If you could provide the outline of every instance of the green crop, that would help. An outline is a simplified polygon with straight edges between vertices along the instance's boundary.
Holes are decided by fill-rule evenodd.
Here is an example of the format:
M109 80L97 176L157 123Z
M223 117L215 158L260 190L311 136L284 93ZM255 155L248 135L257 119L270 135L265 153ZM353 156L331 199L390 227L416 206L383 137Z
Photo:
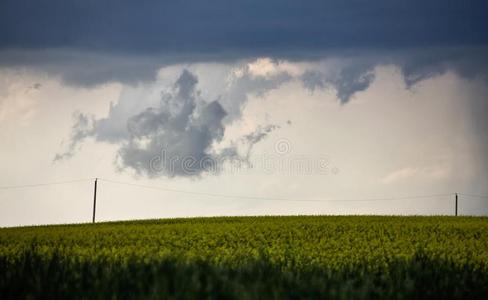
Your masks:
M488 296L488 219L471 217L393 217L359 216L344 217L324 216L292 217L234 217L175 219L71 225L9 228L0 229L0 298L60 297L77 298L274 298L426 298L432 297L451 298L484 298Z

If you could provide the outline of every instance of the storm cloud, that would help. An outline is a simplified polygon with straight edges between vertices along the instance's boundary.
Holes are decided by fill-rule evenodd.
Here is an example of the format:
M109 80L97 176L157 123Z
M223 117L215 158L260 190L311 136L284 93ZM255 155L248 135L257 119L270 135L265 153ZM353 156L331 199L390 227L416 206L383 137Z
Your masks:
M142 3L124 0L88 1L76 1L54 0L47 2L31 0L4 0L0 4L0 48L44 49L49 48L70 48L115 53L129 53L136 54L159 53L175 54L236 53L253 56L302 55L307 51L314 51L332 48L391 48L457 45L485 45L488 41L485 29L488 24L488 4L483 0L464 2L449 0L423 1L419 0L403 1L382 0L373 2L361 0L346 1L338 0L287 1L273 0L263 2L259 0L233 1L219 0L208 3L196 0L176 1L149 0Z
M224 163L231 161L247 162L252 147L280 126L274 125L258 126L254 132L240 137L237 141L217 150L214 145L222 141L227 124L231 124L235 119L240 117L240 112L233 116L229 114L218 100L208 101L202 98L197 88L198 78L185 68L172 87L167 91L162 92L158 105L147 107L138 112L124 106L124 101L111 106L108 118L97 119L82 113L76 113L70 139L65 151L56 155L54 160L59 161L71 158L81 146L86 138L94 138L99 141L116 144L120 147L117 153L117 165L121 170L129 168L140 174L153 177L199 176L206 172L219 173ZM230 89L231 100L227 103L229 108L242 109L247 97L247 93L264 93L268 90L279 85L281 81L277 79L275 84L269 83L274 81L263 77L261 85L257 83L255 89ZM244 80L244 87L248 84L248 74L238 77ZM130 100L134 103L138 101L135 98ZM233 85L240 86L238 81ZM244 146L241 151L238 146Z
M190 66L195 63L215 63L244 66L235 72L226 88L214 99L203 99L197 89L198 81L192 72L184 71L171 89L163 91L159 99L146 101L135 94L125 94L112 106L106 118L98 118L82 113L75 115L75 124L65 150L54 158L60 161L73 155L86 138L119 145L118 157L121 168L132 168L138 172L151 174L146 163L149 158L161 156L161 148L166 147L170 155L191 156L198 162L210 159L244 157L234 148L215 150L213 145L221 141L227 126L240 118L251 94L259 97L289 82L298 81L311 92L321 89L333 89L339 104L347 104L375 81L375 67L392 64L402 73L406 87L411 88L423 80L452 71L464 79L486 81L488 77L488 2L480 0L466 2L450 0L413 1L315 0L310 1L250 0L201 2L196 0L139 2L110 0L64 1L4 0L0 2L0 69L24 68L39 70L57 77L66 85L87 88L113 81L134 86L157 81L157 71L168 66ZM278 68L270 74L253 73L245 64L266 57L276 65L283 61L308 65L298 72ZM473 114L473 126L487 128L478 114ZM180 176L184 171L162 169L165 176ZM261 140L258 132L248 136L248 142ZM194 173L198 175L207 170L202 166ZM323 65L323 61L338 62Z
M205 62L235 62L239 60L263 57L293 61L311 61L331 57L360 57L376 55L378 64L392 58L394 64L402 66L409 85L454 67L462 75L475 72L486 72L486 63L480 65L470 55L474 52L486 62L486 48L488 41L488 2L480 1L399 1L383 0L371 2L362 0L344 1L337 0L287 1L274 0L266 1L214 1L210 4L195 0L177 1L161 1L151 0L141 3L130 1L71 1L55 0L47 2L6 0L0 2L0 67L34 67L60 76L63 81L71 85L89 86L114 81L131 84L154 80L156 72L160 67L182 63ZM366 88L373 78L370 74L349 68L328 81L335 85L340 102L347 102L355 92Z
M218 101L207 103L200 102L196 93L197 78L185 69L175 84L175 93L163 95L160 106L156 108L150 108L128 119L128 127L129 139L123 143L119 150L118 154L123 167L128 167L151 176L155 173L160 172L170 177L175 176L196 175L210 167L221 158L217 153L213 153L211 148L212 143L221 141L224 133L224 127L222 120L227 114Z
M307 71L301 75L301 79L304 87L312 92L313 92L317 89L322 89L331 88L335 89L337 98L341 104L345 104L350 101L353 96L358 92L366 90L375 78L374 71L375 64L365 65L361 63L356 64L351 64L343 67L335 74L330 74L328 75L316 70L312 71Z
M348 55L338 56L332 55L328 58L336 59L340 63L325 68L315 67L303 73L300 78L305 88L312 92L318 89L324 89L331 88L335 90L337 98L341 104L348 103L354 96L358 92L366 90L375 79L374 71L377 66L391 65L398 68L403 77L406 87L410 89L416 84L426 79L441 75L447 72L452 72L460 77L469 80L480 79L488 83L488 47L440 47L398 50L365 51L361 53L356 52L348 53Z

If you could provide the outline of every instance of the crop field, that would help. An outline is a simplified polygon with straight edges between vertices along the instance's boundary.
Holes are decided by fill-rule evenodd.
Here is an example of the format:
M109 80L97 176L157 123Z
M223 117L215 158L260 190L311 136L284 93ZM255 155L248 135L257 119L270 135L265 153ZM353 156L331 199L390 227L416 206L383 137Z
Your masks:
M329 298L340 299L397 298L457 298L488 299L488 218L478 217L392 217L370 216L298 216L294 217L228 217L155 220L72 225L7 228L0 229L0 299L39 298L197 298L262 299L279 298L304 299Z

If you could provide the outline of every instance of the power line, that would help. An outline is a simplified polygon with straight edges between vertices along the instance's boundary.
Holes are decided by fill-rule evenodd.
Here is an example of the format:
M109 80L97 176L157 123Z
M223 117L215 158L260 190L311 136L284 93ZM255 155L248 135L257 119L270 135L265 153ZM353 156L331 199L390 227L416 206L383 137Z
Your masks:
M125 185L139 187L148 189L159 190L169 192L213 197L226 198L243 199L252 200L275 201L303 202L360 202L383 201L392 201L414 199L429 198L450 196L454 195L454 193L422 195L403 197L374 198L354 199L304 199L302 200L286 198L263 197L249 196L239 195L221 194L215 193L197 192L175 189L166 188L155 186L138 184L107 179L100 179L98 180L116 184Z
M424 199L429 198L453 196L455 193L434 194L397 197L370 198L356 199L302 199L302 200L286 198L264 197L240 195L236 195L215 193L199 192L184 190L168 188L151 185L147 185L113 180L109 179L98 179L101 181L116 184L132 186L143 188L169 192L204 196L224 198L243 199L252 200L275 201L302 202L362 202L385 201L393 201L415 199ZM85 179L80 179L65 181L50 182L22 185L0 186L0 190L21 189L55 185L59 185L93 180L93 178L89 178ZM488 195L479 195L460 193L458 195L477 198L488 198Z
M470 197L479 198L487 198L488 200L488 195L479 195L469 194L459 193L459 195Z
M57 185L72 183L78 182L82 182L92 180L90 179L76 179L78 180L63 181L51 182L41 183L22 185L4 186L0 186L0 190L20 189L27 188L31 188L44 186Z

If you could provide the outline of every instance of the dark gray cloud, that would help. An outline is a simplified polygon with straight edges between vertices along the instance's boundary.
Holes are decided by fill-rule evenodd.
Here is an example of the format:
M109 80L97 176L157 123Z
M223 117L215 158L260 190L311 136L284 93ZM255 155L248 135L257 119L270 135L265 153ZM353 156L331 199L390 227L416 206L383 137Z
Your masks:
M230 161L247 162L253 146L279 127L275 125L259 126L254 133L241 137L238 142L244 147L243 151L239 151L238 143L233 143L229 146L218 150L214 149L215 144L221 142L225 132L225 128L231 121L223 122L229 115L219 101L207 101L201 98L197 88L198 78L186 69L181 74L170 91L163 92L159 103L145 108L139 112L135 112L130 108L124 107L127 103L123 101L111 106L108 118L97 119L80 113L75 114L75 121L66 151L55 156L55 161L71 158L86 138L92 137L99 141L113 143L119 145L118 156L118 168L123 169L129 168L140 174L151 177L164 176L168 177L185 176L200 176L204 173L213 172L219 172L224 163ZM263 93L277 85L271 84L263 77L263 85L256 84L256 88L246 92L242 89L236 89L245 93ZM239 95L234 91L229 94L236 96L234 106L241 109L246 95ZM238 78L238 81L244 78L244 86L247 86L248 74ZM136 102L136 98L131 101Z
M31 0L0 0L0 67L31 66L59 75L68 84L93 85L111 81L134 83L153 79L158 67L183 62L221 61L261 57L268 57L292 60L312 60L330 56L362 55L366 52L388 53L397 51L412 52L404 63L404 73L409 84L453 66L449 63L459 55L452 50L465 47L476 48L482 53L488 45L488 2L481 0L466 1L444 0L423 1L419 0L404 1L392 0L367 1L317 0L308 1L280 0L241 0L235 1L217 0L209 2L195 0L175 1L148 0L141 3L126 0L84 1L51 0L47 2ZM343 101L351 96L354 90L366 86L369 78L346 71L342 76L350 81L337 83L341 90L338 94ZM478 64L471 62L460 62L459 72L475 70ZM422 54L418 50L433 49L434 55Z
M478 0L467 1L441 0L424 1L420 0L401 1L395 0L368 1L364 0L313 0L309 1L279 0L240 0L236 1L216 0L210 2L194 0L176 1L147 0L142 3L128 0L93 0L77 1L55 0L48 1L24 0L2 0L0 4L0 48L44 49L49 48L68 48L116 53L131 53L144 54L151 53L184 54L220 53L237 52L253 56L280 56L276 54L300 55L305 52L333 48L353 48L358 47L371 48L414 47L456 45L486 45L488 38L486 31L488 27L488 5L486 1Z
M398 67L403 76L406 87L410 88L420 81L452 71L461 77L469 80L479 78L488 82L488 47L437 47L432 48L380 51L366 51L361 55L357 53L337 57L344 59L343 64L330 71L324 72L319 69L307 70L300 78L304 87L312 92L317 89L333 88L340 103L344 104L350 101L356 93L367 89L374 80L374 70L376 66L391 65Z
M335 89L337 98L342 105L349 102L355 93L366 90L375 78L374 73L374 64L356 63L341 67L336 74L325 74L319 71L314 70L312 71L306 71L300 78L304 87L312 92L316 89L320 89L331 88Z
M176 176L189 176L198 175L226 157L221 157L216 153L212 152L212 143L221 141L224 133L224 126L222 120L227 114L218 101L207 103L198 103L198 96L196 90L197 78L185 69L175 84L176 93L164 95L159 107L148 109L130 118L128 122L129 139L123 142L118 153L123 168L128 167L146 175L152 176L163 175L171 177ZM201 106L197 111L197 105Z
M338 100L342 103L347 103L355 93L366 90L374 79L374 74L372 68L364 68L355 66L351 67L342 69L338 77L333 79L333 83L336 88Z
M66 151L55 155L54 160L55 161L71 158L79 148L81 142L88 137L94 134L94 118L82 113L76 112L73 114L74 122L71 132Z
M469 48L463 47L453 47L451 48L438 48L412 49L406 54L392 54L389 61L400 66L407 87L412 87L415 83L434 76L443 74L447 71L452 71L464 78L471 79L481 76L484 80L488 80L488 47L482 47Z
M323 89L327 87L327 80L326 76L322 72L314 70L307 70L302 74L301 78L300 78L302 82L304 87L310 91L313 92L317 89Z
M105 53L98 53L68 49L18 50L0 50L0 68L28 68L40 71L58 77L67 85L87 87L94 86L108 82L119 82L127 84L135 84L150 81L155 79L157 70L162 66L168 65L178 61L177 59L158 57L154 57L131 55L121 55Z

